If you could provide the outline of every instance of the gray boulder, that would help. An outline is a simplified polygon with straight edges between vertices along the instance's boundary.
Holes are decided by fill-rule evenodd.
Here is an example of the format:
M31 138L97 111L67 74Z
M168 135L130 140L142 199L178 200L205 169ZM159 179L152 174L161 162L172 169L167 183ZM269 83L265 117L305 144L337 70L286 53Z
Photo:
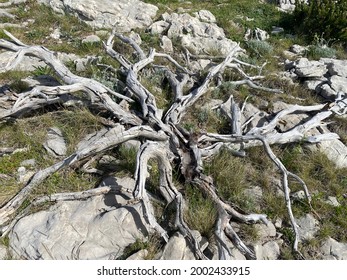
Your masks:
M126 193L121 195L110 193L109 194L92 197L84 201L60 201L48 210L35 213L20 219L12 230L9 235L10 245L10 254L16 258L37 259L43 259L47 260L52 259L58 260L71 259L117 259L122 255L124 248L135 242L138 239L144 239L147 234L147 224L144 220L142 206L140 203L129 205L123 202L128 202L131 197L131 192L128 196ZM131 190L134 188L134 181L128 181L127 186L121 179L115 178L117 185L113 185L115 189L122 187Z
M110 28L117 27L117 32L127 32L133 29L140 28L144 28L148 26L152 23L152 19L156 14L158 9L155 5L147 4L138 0L119 0L115 1L109 0L39 0L37 1L51 7L55 11L62 14L68 13L74 15L93 27L96 28Z

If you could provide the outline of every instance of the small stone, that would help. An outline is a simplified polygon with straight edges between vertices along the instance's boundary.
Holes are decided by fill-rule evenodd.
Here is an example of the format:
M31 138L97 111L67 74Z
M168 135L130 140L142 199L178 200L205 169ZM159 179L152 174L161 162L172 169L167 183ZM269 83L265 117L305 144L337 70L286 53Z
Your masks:
M291 198L294 200L302 200L306 199L306 196L304 191L303 190L299 190L301 191L298 191L294 193L291 194Z
M96 35L90 35L88 36L82 40L82 43L86 44L90 43L88 44L99 43L101 41L100 37L99 37Z
M175 233L169 240L165 247L162 255L160 259L163 260L194 260L196 259L193 253L187 243L187 242L183 236L179 233Z
M286 50L285 49L282 53L284 57L292 61L293 60L297 59L298 57L298 55L293 52Z
M50 37L56 40L59 40L61 36L61 32L59 28L55 28L57 29L54 29L52 33L51 32Z
M269 237L275 237L276 235L276 229L273 223L269 221L267 225L263 224L257 224L254 226L257 231L259 239L265 239Z
M280 254L280 248L277 242L275 241L269 241L262 246L262 259L265 260L277 260Z
M210 11L206 10L201 10L198 12L194 14L200 19L198 20L211 23L215 23L216 22L216 18L215 17Z
M258 186L253 186L255 187L248 188L243 191L244 195L249 198L253 201L256 202L260 202L262 198L263 192L262 193L262 188Z
M169 53L173 52L173 45L171 39L170 39L166 36L164 36L166 35L162 36L161 41L161 47L165 52Z
M267 32L259 28L256 28L254 31L254 36L257 40L264 41L268 39L269 39L270 36L269 35Z
M18 176L18 180L20 184L21 183L23 184L28 182L29 180L35 173L34 171L27 171L25 167L23 166L22 166L17 169Z
M36 165L36 160L34 159L27 159L29 160L25 160L20 163L21 166L28 167L32 167Z
M326 201L325 201L326 203L331 205L335 207L338 207L342 205L338 202L336 197L331 196L330 195Z
M66 155L67 149L64 137L60 129L56 127L52 127L48 129L47 137L45 143L44 142L44 147L49 153L55 157L58 157Z
M294 54L303 55L308 51L308 48L306 47L301 46L296 44L295 44L290 47L290 51L294 53Z
M133 254L126 259L127 260L144 260L148 254L148 250L144 249L142 250L141 250Z
M283 222L281 218L277 217L274 224L277 229L281 228L282 226L282 222Z
M162 21L158 21L153 23L150 27L149 29L152 35L153 34L161 34L165 32L170 26L170 23L167 22L163 20Z

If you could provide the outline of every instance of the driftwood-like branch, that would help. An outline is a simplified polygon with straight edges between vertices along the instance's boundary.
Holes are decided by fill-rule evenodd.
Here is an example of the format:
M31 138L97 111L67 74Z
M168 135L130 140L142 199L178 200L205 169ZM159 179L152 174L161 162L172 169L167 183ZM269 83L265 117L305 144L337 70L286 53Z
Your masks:
M49 176L63 168L85 168L96 174L103 174L100 170L88 167L92 161L97 160L120 144L133 139L142 140L136 157L135 184L132 201L141 202L143 206L143 214L149 225L167 241L169 237L168 232L156 221L150 193L146 189L150 160L154 159L158 163L159 175L158 189L167 204L176 204L175 229L180 231L189 243L197 259L207 259L197 239L185 220L186 205L184 197L174 184L173 173L180 173L180 179L198 189L212 200L217 210L217 217L214 233L220 259L229 259L231 253L227 244L229 239L249 259L256 258L255 254L242 240L233 228L231 221L248 224L257 223L268 224L266 213L243 213L230 203L225 202L218 194L213 178L204 174L204 161L217 153L224 147L230 149L235 156L246 156L247 148L254 146L262 146L266 154L276 167L281 175L282 182L281 187L285 195L285 203L295 236L293 247L298 252L299 235L290 199L289 177L299 183L304 190L309 203L311 199L308 188L302 179L288 170L271 149L271 144L283 144L301 141L315 143L325 140L339 139L336 133L312 134L312 130L322 125L325 120L334 114L342 114L347 111L346 98L342 95L332 104L322 104L310 106L291 105L270 118L267 124L247 130L247 125L252 119L241 122L245 105L240 109L239 104L232 97L224 104L230 123L230 134L190 132L185 129L182 119L196 102L208 92L211 86L215 87L223 81L236 85L246 84L255 90L266 90L273 93L281 92L275 89L269 89L255 83L262 78L261 73L263 66L259 67L242 62L237 56L243 51L237 44L226 57L216 58L220 63L213 66L202 81L198 80L199 75L189 70L189 60L202 58L186 53L187 65L182 65L172 56L157 52L153 49L146 52L132 39L113 31L104 46L107 54L121 64L121 71L126 76L124 83L132 98L116 92L96 81L73 74L52 52L42 46L28 46L6 31L10 40L0 39L0 47L14 52L13 58L3 71L11 70L26 56L39 58L55 71L62 85L52 87L36 86L29 91L11 96L0 111L0 120L10 117L17 117L31 111L51 104L60 103L64 104L70 100L89 103L102 110L107 110L112 119L110 124L104 121L105 127L77 146L76 152L48 167L35 173L22 189L0 209L0 226L5 234L17 221L14 216L28 195ZM145 68L149 68L153 71L163 71L170 84L174 99L163 117L163 111L157 107L156 96L141 83L141 76ZM83 192L55 194L38 198L32 204L50 201L85 199L94 195L102 195L112 191L122 191L107 186ZM288 115L303 112L309 113L308 119L280 133L276 128L282 119ZM133 62L113 49L115 37L132 47L137 54L137 61ZM227 67L242 76L242 81L224 81L223 73ZM156 57L165 58L170 67L161 65L153 65ZM259 75L252 77L245 72L248 66L259 70ZM134 102L138 103L139 112L129 110L127 105ZM75 97L77 92L84 92L85 98ZM195 85L187 89L188 82L194 81ZM4 148L0 153L5 154Z

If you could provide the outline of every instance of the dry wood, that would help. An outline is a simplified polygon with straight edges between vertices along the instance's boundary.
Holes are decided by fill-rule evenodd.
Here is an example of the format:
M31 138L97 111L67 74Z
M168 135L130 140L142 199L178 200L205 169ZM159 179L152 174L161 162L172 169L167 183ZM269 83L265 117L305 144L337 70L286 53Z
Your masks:
M13 58L3 71L10 70L20 62L24 56L37 57L53 69L63 84L55 87L37 86L31 90L11 97L0 112L0 119L22 116L26 112L55 103L63 103L67 100L81 101L86 107L88 102L97 108L105 109L112 117L111 126L104 121L106 126L77 147L76 152L47 168L36 172L27 184L10 200L0 210L0 225L5 233L19 219L15 217L16 212L30 193L50 175L64 168L73 167L97 174L103 174L99 169L89 167L91 162L99 159L102 155L128 140L137 139L141 140L141 146L137 154L136 162L134 200L142 203L144 216L151 228L156 231L167 241L169 237L168 233L156 220L150 193L146 190L150 158L158 163L159 175L158 188L166 204L174 203L176 207L175 226L189 242L197 258L206 259L197 239L185 220L185 199L174 183L173 172L179 172L185 183L189 183L212 199L217 210L217 219L214 233L220 259L228 259L231 255L227 240L231 241L248 259L256 258L255 254L242 240L233 228L231 221L237 221L241 223L268 223L266 215L261 213L242 213L233 205L224 201L218 193L212 177L205 175L203 167L205 159L213 156L225 147L233 151L233 155L246 156L248 147L260 145L281 174L282 183L281 187L285 195L285 203L295 236L293 247L298 252L299 235L290 199L289 177L298 182L304 190L309 203L311 198L305 182L287 169L271 149L271 144L283 144L301 141L315 143L325 140L337 139L339 135L332 133L323 133L312 134L312 130L324 124L323 122L333 114L344 114L347 110L345 99L341 94L334 104L321 104L310 106L293 105L279 112L265 125L245 131L248 121L242 123L241 118L245 104L241 109L231 96L224 108L230 121L231 134L220 134L204 132L191 133L184 129L181 123L183 117L192 106L214 86L218 86L223 80L223 73L226 68L237 71L243 78L237 81L225 81L237 85L247 85L256 90L265 90L275 93L281 92L275 89L269 89L255 83L255 80L261 80L263 66L259 67L243 62L236 56L244 51L237 44L227 57L216 58L220 63L213 66L198 86L184 89L190 80L198 84L197 75L189 70L189 60L202 58L186 53L187 66L182 66L174 57L151 50L146 54L134 40L113 31L104 46L107 54L121 64L121 71L126 77L125 84L131 97L113 91L97 81L75 75L49 50L40 46L28 46L6 31L10 40L0 39L0 47L14 52ZM145 68L163 71L171 86L173 101L163 117L162 110L156 105L156 97L141 82L141 75ZM35 199L34 204L50 201L84 199L94 195L102 195L114 190L107 186L102 188L76 193L55 194ZM284 132L278 132L275 128L286 115L304 112L312 114L309 119ZM138 55L138 60L134 63L113 49L115 37L132 47ZM259 69L259 76L249 76L243 68L252 67ZM170 66L153 64L156 57L165 58ZM137 112L127 109L128 105L137 101L141 109ZM74 96L79 92L84 92L88 100Z

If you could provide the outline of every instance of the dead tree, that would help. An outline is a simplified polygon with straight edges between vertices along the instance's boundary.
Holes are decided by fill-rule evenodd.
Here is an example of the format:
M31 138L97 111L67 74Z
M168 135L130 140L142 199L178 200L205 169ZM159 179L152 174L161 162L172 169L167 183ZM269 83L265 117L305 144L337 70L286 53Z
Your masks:
M281 187L285 195L285 201L295 237L293 248L298 251L299 234L291 204L288 177L296 180L303 188L310 203L310 196L307 186L299 177L288 170L272 150L271 145L303 141L311 143L338 138L334 133L311 135L307 133L314 128L321 125L324 120L341 109L341 101L334 104L321 104L310 106L293 105L279 112L265 125L245 131L245 125L241 121L242 108L234 101L232 95L226 104L229 106L231 131L228 135L203 132L196 134L190 133L183 128L181 122L184 115L222 76L226 69L237 71L243 78L237 81L229 81L236 84L245 84L257 90L268 90L274 95L278 90L264 88L255 82L262 76L248 76L244 69L255 66L244 63L237 57L243 50L237 44L221 62L212 67L198 86L187 90L183 90L189 80L195 80L197 76L188 65L182 66L171 56L151 50L147 53L130 38L113 32L104 46L108 55L119 62L126 77L126 91L119 93L94 80L73 74L63 63L59 61L54 53L44 47L27 45L5 31L9 39L0 39L0 47L13 52L13 60L7 65L5 70L10 70L21 61L24 56L37 57L51 67L63 85L57 86L37 86L29 91L17 95L13 100L12 108L0 112L0 119L15 118L21 117L24 113L55 103L64 103L67 95L72 101L76 92L83 92L88 103L108 112L112 119L113 128L103 129L75 152L64 159L45 169L38 171L22 189L0 209L0 225L5 233L13 223L18 209L33 189L49 176L60 169L81 165L96 155L101 155L122 143L132 139L141 139L142 144L137 154L137 164L134 176L136 181L134 200L141 202L145 210L145 216L150 226L166 240L170 237L156 220L149 194L146 189L148 161L152 158L158 162L160 177L158 188L168 204L173 202L176 206L176 226L190 243L197 258L206 259L192 231L184 220L185 200L176 187L173 178L173 169L178 169L185 182L189 182L212 199L217 209L217 219L215 225L215 235L220 259L227 259L231 253L226 243L227 238L249 259L255 259L255 254L241 239L232 227L231 220L243 223L268 223L266 215L259 213L242 214L231 205L221 199L216 190L213 179L202 172L204 161L218 153L222 147L233 150L245 155L248 147L262 146L266 155L271 159L281 175ZM157 107L155 97L140 81L141 72L146 68L159 69L164 70L172 89L173 102L165 113ZM274 129L284 116L298 112L310 112L312 118L286 132L279 133ZM137 54L138 60L133 62L114 50L114 41L115 37L132 47ZM54 200L65 199L78 199L109 192L108 187L99 190L73 194L58 194L50 198ZM127 104L136 102L140 105L141 111L130 110ZM166 59L167 65L155 65L154 60L158 57ZM48 197L44 197L37 200L47 201ZM188 61L195 58L191 56Z

